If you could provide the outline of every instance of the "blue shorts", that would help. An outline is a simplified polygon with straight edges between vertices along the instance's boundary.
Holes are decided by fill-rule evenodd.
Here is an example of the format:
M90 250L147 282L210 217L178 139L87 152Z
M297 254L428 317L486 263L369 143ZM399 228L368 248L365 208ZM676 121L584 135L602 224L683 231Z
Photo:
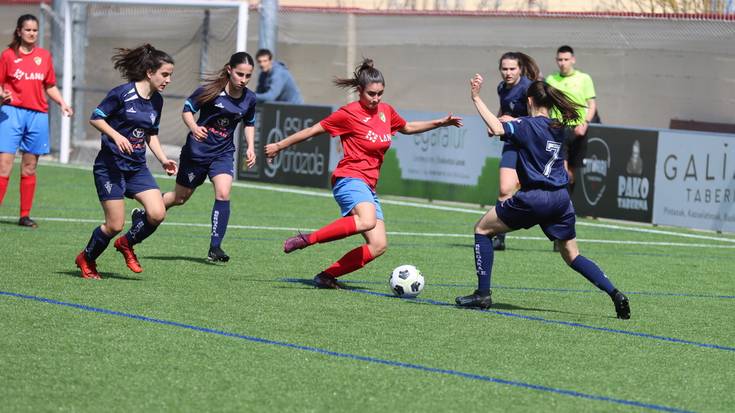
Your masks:
M522 189L510 198L502 202L498 201L495 208L499 219L512 229L529 228L539 225L549 240L568 240L576 238L575 225L576 221L574 209L567 190L563 189L551 190L540 189L526 190Z
M518 151L516 147L512 144L506 141L502 150L502 154L500 164L500 168L505 168L516 169L516 165L518 157Z
M48 114L28 109L11 106L7 104L0 106L0 152L15 154L18 149L22 151L38 155L48 154L50 152L49 141L49 135Z
M356 178L343 177L337 178L333 187L333 194L336 201L340 207L342 216L347 216L358 203L365 202L370 202L374 204L376 211L376 215L377 219L384 221L384 217L381 205L377 195L363 180Z
M102 201L124 199L124 197L133 198L135 194L152 189L159 189L157 183L148 168L144 166L141 169L132 171L122 171L113 166L112 168L105 162L98 161L94 163L93 171L95 184L99 200Z
M234 153L225 153L213 159L201 162L193 161L190 156L182 151L180 158L179 170L176 179L176 183L188 188L193 189L203 184L204 180L208 176L210 180L215 176L223 174L234 176Z

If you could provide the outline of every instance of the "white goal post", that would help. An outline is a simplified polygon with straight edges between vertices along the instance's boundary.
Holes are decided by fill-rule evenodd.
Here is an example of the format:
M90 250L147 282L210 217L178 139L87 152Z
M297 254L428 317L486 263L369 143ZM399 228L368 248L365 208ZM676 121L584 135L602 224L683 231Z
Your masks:
M246 50L249 3L248 0L126 0L66 0L63 5L64 28L63 45L63 71L62 94L65 101L72 103L72 84L74 77L73 57L72 53L73 49L72 22L71 13L72 4L77 3L91 4L157 6L212 8L232 8L237 9L238 17L236 35L236 48L233 52ZM70 117L61 116L60 150L59 159L61 163L69 163L71 147L71 132L72 126Z

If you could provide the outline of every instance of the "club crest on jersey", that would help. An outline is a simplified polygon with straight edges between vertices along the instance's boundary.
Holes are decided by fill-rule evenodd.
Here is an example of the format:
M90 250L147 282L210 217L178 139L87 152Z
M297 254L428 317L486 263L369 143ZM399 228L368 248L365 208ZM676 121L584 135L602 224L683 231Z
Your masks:
M35 56L37 57L33 57L35 58L33 59L36 65L40 66L42 62L42 58L38 56Z
M104 187L106 190L108 194L110 194L112 189L112 185L110 181L106 181L104 185Z
M151 123L155 124L156 115L155 113L151 113L150 115L150 119Z
M386 122L386 118L384 113L383 112L379 112L379 117L384 123Z
M225 117L220 117L215 121L216 124L219 128L223 129L227 128L230 124L230 122L229 118Z

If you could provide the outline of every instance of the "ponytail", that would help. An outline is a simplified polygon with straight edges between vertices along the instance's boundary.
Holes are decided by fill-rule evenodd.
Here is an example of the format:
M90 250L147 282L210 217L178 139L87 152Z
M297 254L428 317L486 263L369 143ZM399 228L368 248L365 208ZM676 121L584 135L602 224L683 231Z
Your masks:
M529 87L527 91L527 96L531 98L536 106L543 107L549 110L554 109L558 110L562 119L561 124L566 125L577 123L582 118L577 109L585 107L571 101L564 93L543 81L535 81Z
M385 85L384 77L380 71L374 67L374 63L372 59L364 58L361 64L357 66L353 74L353 77L348 79L344 78L336 78L333 83L340 88L351 89L358 91L358 89L363 89L372 83L378 83Z
M237 52L231 56L228 63L224 65L220 71L211 76L205 78L202 93L197 97L196 102L200 106L215 99L225 88L229 80L229 76L228 69L232 70L235 67L241 64L246 64L254 67L254 59L246 52Z
M114 64L114 68L119 71L123 77L129 81L137 82L146 79L148 71L156 71L165 63L174 64L174 60L166 53L153 47L153 46L147 43L134 49L120 48L116 48L117 52L112 58Z
M26 21L34 21L38 26L38 19L34 15L28 14L24 14L18 18L15 30L13 32L13 38L11 42L8 46L8 48L12 49L17 57L19 56L19 49L22 43L22 39L19 33L20 30L22 30L23 26Z
M499 69L503 60L507 59L514 60L518 63L521 73L521 75L533 81L540 80L541 72L535 60L530 56L521 52L505 52L499 60Z

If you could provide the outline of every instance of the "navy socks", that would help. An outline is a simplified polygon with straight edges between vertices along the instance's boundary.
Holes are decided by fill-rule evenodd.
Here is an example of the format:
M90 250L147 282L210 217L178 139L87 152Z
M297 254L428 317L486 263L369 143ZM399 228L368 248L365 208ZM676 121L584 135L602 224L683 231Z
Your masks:
M84 250L87 259L91 261L95 261L104 251L107 247L112 237L107 236L101 229L101 226L98 226L93 232L91 237L87 245Z
M211 239L210 246L219 248L225 235L228 224L230 213L230 201L216 200L213 206L211 219L212 225Z
M601 269L592 261L581 255L579 255L570 265L574 270L581 274L592 283L600 289L612 296L616 290L612 283L605 275Z
M478 291L483 295L489 294L490 291L491 277L494 255L492 240L485 235L479 234L475 234L474 254L478 280Z
M158 226L151 225L148 221L145 214L136 214L133 221L130 229L125 235L130 245L138 244L144 240L155 232Z

